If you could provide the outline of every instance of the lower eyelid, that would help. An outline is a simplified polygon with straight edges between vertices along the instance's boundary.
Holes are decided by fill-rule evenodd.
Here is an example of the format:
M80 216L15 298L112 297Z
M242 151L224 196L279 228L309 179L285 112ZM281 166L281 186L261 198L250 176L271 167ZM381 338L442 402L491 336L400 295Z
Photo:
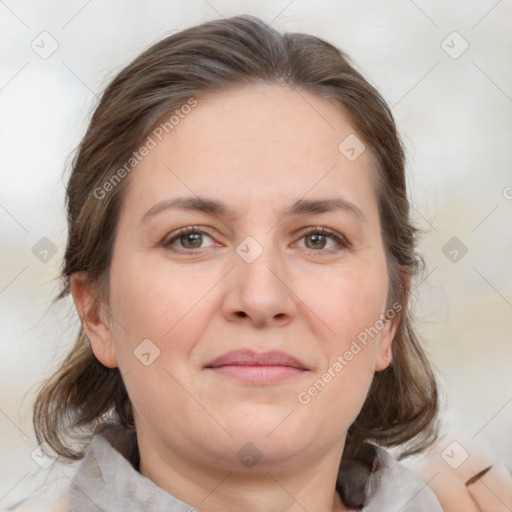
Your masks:
M339 241L333 238L334 244L335 244L333 247L314 249L307 247L304 245L300 246L301 249L305 249L310 251L319 253L322 252L328 252L337 250L349 247L348 243L343 240L339 240ZM299 240L303 240L304 237L303 237Z

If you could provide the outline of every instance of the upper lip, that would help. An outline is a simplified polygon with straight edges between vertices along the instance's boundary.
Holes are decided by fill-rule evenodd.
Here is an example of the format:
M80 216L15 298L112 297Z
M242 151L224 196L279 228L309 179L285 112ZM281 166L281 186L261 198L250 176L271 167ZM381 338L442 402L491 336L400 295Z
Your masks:
M239 350L226 353L214 359L205 366L208 368L215 368L223 366L287 366L305 370L309 369L297 358L281 351L269 351L261 353L254 352L253 350Z

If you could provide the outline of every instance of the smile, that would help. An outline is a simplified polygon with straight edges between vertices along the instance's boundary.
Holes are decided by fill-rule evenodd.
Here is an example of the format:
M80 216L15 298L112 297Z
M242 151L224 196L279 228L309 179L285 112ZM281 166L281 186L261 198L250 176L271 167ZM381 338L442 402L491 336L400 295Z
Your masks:
M212 370L221 375L254 384L270 384L293 378L304 374L309 371L307 367L296 358L283 352L275 351L262 353L258 354L250 350L239 350L241 351L229 352L219 357L207 364L205 368Z

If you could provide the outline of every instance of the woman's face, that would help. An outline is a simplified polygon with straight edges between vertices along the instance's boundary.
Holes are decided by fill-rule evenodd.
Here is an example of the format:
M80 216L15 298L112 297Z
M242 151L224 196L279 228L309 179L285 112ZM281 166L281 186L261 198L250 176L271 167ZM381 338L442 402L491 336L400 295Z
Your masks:
M347 430L362 406L374 373L387 367L393 333L392 323L380 320L386 312L388 279L372 173L372 157L357 138L347 116L332 104L307 92L265 84L205 97L159 141L132 172L122 208L111 262L109 309L104 331L90 336L97 357L108 366L119 366L133 405L141 450L172 462L178 459L226 468L293 466L333 452L339 461Z

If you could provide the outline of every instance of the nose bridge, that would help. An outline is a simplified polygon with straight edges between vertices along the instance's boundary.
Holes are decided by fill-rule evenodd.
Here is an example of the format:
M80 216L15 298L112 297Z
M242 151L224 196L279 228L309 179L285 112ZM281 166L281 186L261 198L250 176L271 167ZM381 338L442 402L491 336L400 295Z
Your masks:
M250 294L265 291L268 298L273 294L281 294L283 283L275 276L285 271L282 260L282 256L274 245L272 236L266 236L262 245L254 237L247 237L237 248L237 260L235 264L237 268L237 275L240 280L241 287L246 293ZM263 295L260 299L265 299Z
M279 260L278 250L272 246L272 242L268 240L264 246L257 247L254 242L249 241L237 248L238 260L236 264L239 270L239 276L244 284L250 289L260 286L270 286L274 288L277 283L275 283L276 279L275 273L278 273L282 266Z
M280 249L274 245L273 237L268 234L260 236L262 244L253 237L247 237L236 248L234 267L231 277L225 305L225 312L231 317L243 318L248 317L256 324L262 324L278 320L281 322L292 317L295 310L293 295L285 283L289 273L284 255Z

